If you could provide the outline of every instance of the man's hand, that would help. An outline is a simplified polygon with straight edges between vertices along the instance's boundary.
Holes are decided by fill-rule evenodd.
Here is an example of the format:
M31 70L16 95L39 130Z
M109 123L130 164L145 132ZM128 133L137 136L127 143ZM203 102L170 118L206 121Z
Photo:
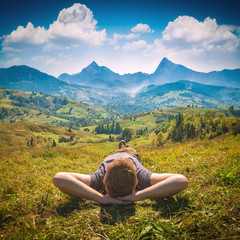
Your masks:
M132 203L140 200L139 197L135 191L131 194L123 197L116 198L119 200L126 201L127 201Z
M132 204L132 202L131 201L127 201L113 198L107 194L105 196L104 194L99 202L101 204L105 204L103 205L108 204L114 204L123 205Z

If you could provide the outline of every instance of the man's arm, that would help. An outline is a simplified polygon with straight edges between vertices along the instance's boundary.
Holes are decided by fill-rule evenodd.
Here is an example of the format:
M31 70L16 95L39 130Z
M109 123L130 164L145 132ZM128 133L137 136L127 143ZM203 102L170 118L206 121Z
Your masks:
M182 175L176 174L157 174L153 173L150 178L151 186L147 188L137 192L133 192L133 194L123 197L117 199L135 202L136 201L140 201L146 199L153 199L170 196L178 193L188 187L188 182L186 177Z
M62 192L67 194L70 195L95 201L101 204L128 204L131 202L115 199L113 198L108 195L104 195L100 193L94 189L90 187L91 183L91 179L90 175L81 174L73 173L59 172L61 173L58 173L54 176L53 181L54 185L58 187Z

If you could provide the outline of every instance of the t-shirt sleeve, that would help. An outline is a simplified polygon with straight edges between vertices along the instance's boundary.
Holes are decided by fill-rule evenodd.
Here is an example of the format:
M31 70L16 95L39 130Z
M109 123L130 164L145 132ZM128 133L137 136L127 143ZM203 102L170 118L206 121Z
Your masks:
M136 157L132 158L129 158L132 160L136 167L136 171L137 175L138 183L136 187L137 192L138 191L142 190L151 186L150 178L152 174L152 172L148 170L143 166L141 161Z
M103 179L106 171L104 165L105 164L101 164L97 170L97 171L91 174L90 175L91 179L91 183L90 187L91 187L96 190L100 192L104 190L104 188Z
M142 166L141 169L139 169L137 173L138 185L137 184L136 188L138 191L142 190L151 186L150 180L151 174L152 176L152 172L148 171L147 169Z

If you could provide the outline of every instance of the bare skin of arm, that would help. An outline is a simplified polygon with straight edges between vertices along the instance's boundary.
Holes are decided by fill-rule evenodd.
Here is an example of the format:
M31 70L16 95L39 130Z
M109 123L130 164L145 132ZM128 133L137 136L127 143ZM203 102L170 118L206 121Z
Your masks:
M90 175L81 174L73 173L59 172L54 176L53 181L54 185L58 187L62 192L67 194L70 195L95 201L101 204L129 204L132 202L111 198L108 194L104 195L102 194L90 187L91 183L91 179Z
M128 201L132 202L139 201L146 199L153 199L170 196L176 194L185 189L188 187L188 182L186 177L182 175L176 174L159 174L153 173L151 176L150 180L151 182L151 186L143 190L136 192L124 197L118 198L120 200Z

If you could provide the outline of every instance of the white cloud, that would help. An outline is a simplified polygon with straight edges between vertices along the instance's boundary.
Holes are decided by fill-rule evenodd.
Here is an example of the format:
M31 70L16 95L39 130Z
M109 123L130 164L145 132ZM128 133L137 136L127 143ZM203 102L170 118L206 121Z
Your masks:
M138 24L130 30L133 32L137 32L141 33L148 32L153 32L155 31L151 30L150 26L146 24L139 23L140 24Z
M9 35L5 36L4 35L4 40L2 44L3 46L3 51L9 51L11 50L19 52L28 46L40 45L44 44L47 40L49 36L48 32L46 31L44 27L39 27L35 28L31 22L29 22L26 27L20 26Z
M185 16L179 16L174 22L170 22L163 32L162 40L165 45L166 46L178 48L187 48L187 49L196 47L203 50L208 51L215 49L233 50L237 48L239 44L239 39L233 32L239 28L235 26L217 25L216 19L212 19L208 17L202 22L200 22L193 17Z
M173 61L180 63L199 71L209 71L214 69L231 68L233 65L235 68L240 61L235 57L240 55L240 47L239 28L238 26L220 25L217 24L216 19L212 19L208 17L202 22L201 22L194 18L189 16L180 16L174 21L169 23L162 34L162 38L156 39L152 45L150 45L148 49L144 51L144 55L161 58L163 57L167 57Z
M77 44L77 43L81 44L83 43L87 45L98 46L102 45L106 39L106 30L98 31L96 29L97 21L93 18L93 14L91 10L84 5L77 3L71 7L60 11L58 18L54 23L49 26L49 31L52 41L57 42L68 42L68 39L71 44Z
M122 48L123 48L124 51L130 51L128 50L136 51L134 50L144 49L148 48L148 45L146 41L144 40L141 40L137 41L129 42L125 44L124 44Z
M131 40L137 38L141 37L140 36L139 34L130 33L128 34L119 34L115 33L114 32L113 37L114 38L110 39L110 44L115 44L118 42L116 41L123 40Z
M99 46L103 44L106 39L106 30L97 31L96 29L97 21L94 19L92 11L82 4L76 3L72 7L62 10L59 14L57 20L50 25L48 31L43 27L36 27L36 29L30 21L26 27L20 26L14 31L10 34L4 37L3 44L3 51L12 51L22 49L33 46L41 46L45 44L45 48L49 48L57 46L67 46L69 47L82 45Z

